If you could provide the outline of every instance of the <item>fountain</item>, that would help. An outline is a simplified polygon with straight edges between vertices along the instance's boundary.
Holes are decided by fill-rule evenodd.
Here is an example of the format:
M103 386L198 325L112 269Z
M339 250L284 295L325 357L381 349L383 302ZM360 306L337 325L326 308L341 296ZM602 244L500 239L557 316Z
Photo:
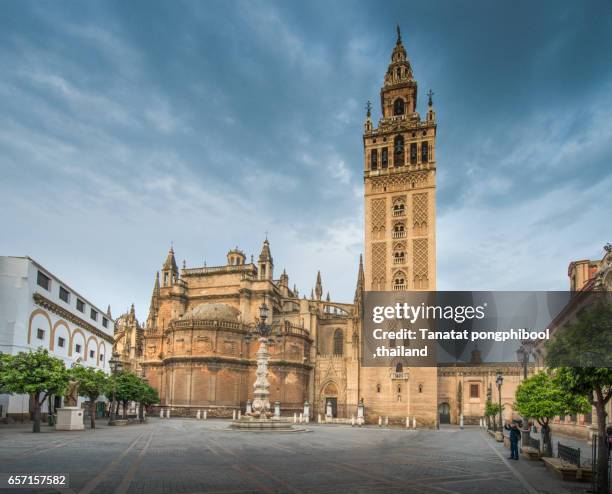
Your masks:
M256 355L257 361L256 379L254 385L253 401L249 410L241 418L232 421L230 428L238 430L261 432L268 431L296 432L305 430L294 428L291 423L281 420L280 416L270 410L269 394L268 367L270 355L267 349L268 344L275 341L271 336L272 326L265 324L269 313L265 300L260 308L260 321L246 337L248 339L257 338L259 345ZM275 336L277 341L282 341L282 334L278 331Z

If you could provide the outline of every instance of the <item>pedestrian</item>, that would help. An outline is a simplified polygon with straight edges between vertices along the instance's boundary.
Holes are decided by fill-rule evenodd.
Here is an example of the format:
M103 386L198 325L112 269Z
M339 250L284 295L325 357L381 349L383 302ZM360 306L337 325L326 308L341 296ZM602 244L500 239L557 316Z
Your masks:
M510 427L507 422L504 426L505 429L509 431L511 455L509 459L519 460L518 449L518 444L521 437L521 433L515 421L513 421Z

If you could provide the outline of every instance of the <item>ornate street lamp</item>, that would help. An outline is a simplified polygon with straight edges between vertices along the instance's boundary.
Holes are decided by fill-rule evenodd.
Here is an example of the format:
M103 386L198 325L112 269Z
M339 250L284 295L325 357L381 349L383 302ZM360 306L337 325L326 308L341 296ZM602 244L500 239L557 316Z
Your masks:
M499 420L500 428L503 434L502 411L502 403L501 390L504 378L500 370L497 371L496 384L498 389L499 401Z
M246 336L247 340L255 339L259 341L259 347L256 354L257 360L257 364L256 379L254 385L254 397L251 409L251 415L263 419L267 418L270 414L269 390L270 384L267 378L270 355L267 349L267 345L283 339L279 329L272 338L272 326L266 323L269 313L269 309L264 300L259 309L259 321L250 332Z
M112 377L114 377L113 382L113 390L111 403L111 407L109 415L109 425L112 425L115 420L115 415L114 410L116 398L116 374L122 371L122 363L119 359L119 354L116 352L114 352L109 362Z
M527 379L528 375L528 365L530 357L533 352L534 342L530 340L526 340L522 342L521 347L517 351L517 360L523 364L523 369L524 379Z

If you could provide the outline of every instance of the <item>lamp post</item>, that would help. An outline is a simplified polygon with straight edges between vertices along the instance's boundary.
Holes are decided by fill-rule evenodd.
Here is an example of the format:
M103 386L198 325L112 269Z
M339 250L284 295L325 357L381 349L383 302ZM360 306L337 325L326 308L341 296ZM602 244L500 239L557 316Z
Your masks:
M119 354L116 352L114 352L109 362L111 373L113 377L113 390L112 395L111 406L109 416L109 425L113 425L115 418L114 407L116 399L116 374L122 371L122 364L119 358Z
M528 365L530 357L533 352L534 342L530 340L526 340L522 342L521 347L517 351L517 360L523 364L523 378L527 380L528 374Z
M251 331L246 336L246 340L256 339L259 343L259 347L256 354L257 362L256 380L255 380L251 415L262 419L266 419L270 409L269 394L269 390L270 384L267 378L270 355L267 349L267 345L275 341L281 341L282 337L279 329L272 338L272 326L266 323L269 313L269 309L264 300L259 309L259 321Z
M504 379L500 369L499 371L498 369L496 379L496 384L498 389L499 403L499 419L500 429L503 435L502 412L502 403L501 390Z
M139 420L141 423L145 421L144 414L144 406L142 402L142 400L139 404ZM143 383L147 386L148 386L148 379L146 376L146 372L143 366L141 374L141 379Z

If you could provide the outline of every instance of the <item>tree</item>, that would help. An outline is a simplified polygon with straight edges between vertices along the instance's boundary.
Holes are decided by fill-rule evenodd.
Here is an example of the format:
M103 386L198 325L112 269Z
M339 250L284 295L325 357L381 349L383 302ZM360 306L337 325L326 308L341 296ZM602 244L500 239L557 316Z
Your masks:
M556 382L564 392L584 397L596 412L598 427L597 435L598 439L597 466L597 493L608 493L608 457L606 437L606 406L612 396L612 304L599 300L589 307L581 310L577 315L576 320L562 327L547 345L546 365L556 370Z
M97 370L93 368L77 365L69 371L71 377L78 382L79 395L89 398L91 428L95 429L96 403L100 395L104 394L107 388L108 378L106 374L101 370Z
M2 357L2 379L5 389L12 393L27 394L31 397L34 409L34 415L33 432L40 432L41 412L41 405L49 395L63 393L68 386L69 376L63 361L50 355L47 350L41 348L34 352L21 352L16 355Z
M542 439L542 455L547 456L552 456L552 442L549 422L556 416L564 416L588 411L588 403L584 397L566 393L552 376L545 372L540 372L523 381L517 389L515 408L523 417L536 419L541 427Z
M488 419L488 420L493 422L493 430L496 430L496 420L500 412L500 405L492 402L491 400L487 400L485 407L485 415ZM503 410L502 406L501 410ZM501 423L500 426L501 428Z
M151 405L159 403L160 399L156 389L148 385L143 379L141 389L141 393L138 400L140 404L139 411L139 417L142 422L144 420L143 407L147 408Z
M119 372L114 375L108 380L107 389L107 396L113 396L113 386L115 389L115 398L117 401L117 413L120 402L123 407L123 418L127 420L127 406L130 401L136 401L140 398L142 381L139 377L132 373L128 372Z

